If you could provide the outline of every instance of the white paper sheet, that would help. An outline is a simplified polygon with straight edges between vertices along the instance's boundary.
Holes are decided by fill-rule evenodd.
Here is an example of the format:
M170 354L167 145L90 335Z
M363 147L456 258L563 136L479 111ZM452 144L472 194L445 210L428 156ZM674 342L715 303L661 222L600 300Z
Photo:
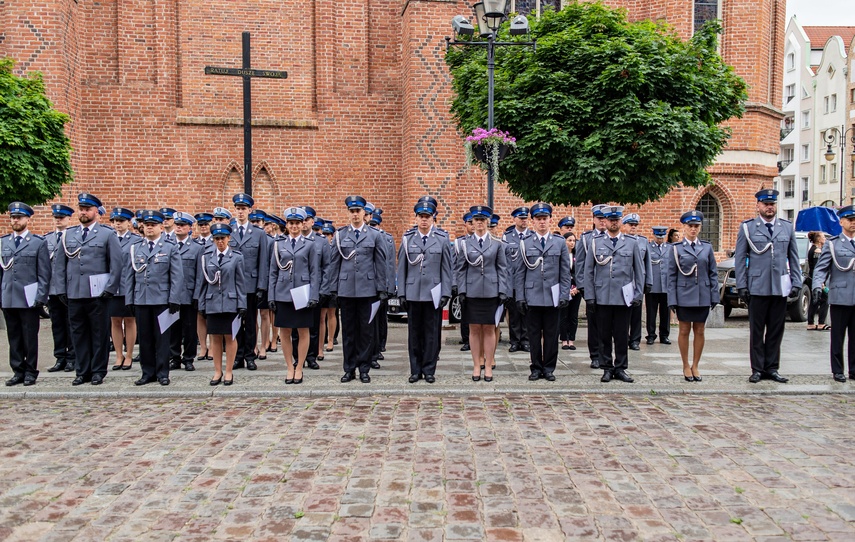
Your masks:
M33 283L24 286L24 291L26 302L28 307L33 307L35 304L36 296L38 287L38 283Z
M290 292L296 311L307 307L309 301L310 293L310 284L305 285L291 289Z
M440 308L441 292L441 283L433 287L430 291L435 308L436 309Z
M372 323L379 309L380 305L381 302L379 300L371 304L371 311L369 320L368 324Z
M107 273L102 274L90 275L89 279L90 285L90 293L91 297L99 297L103 293L108 282L111 274Z
M787 297L792 289L792 282L789 274L783 274L780 278L782 294L783 297Z
M158 315L158 324L162 335L178 320L180 316L180 311L173 314L170 314L168 309Z
M553 307L557 307L559 303L560 288L560 284L556 284L551 287L551 291L553 300Z
M495 315L495 325L499 327L504 310L504 306L500 304L497 309Z
M624 300L626 306L630 306L634 298L634 283L628 283L622 287L622 292Z
M241 318L239 314L233 321L232 324L232 339L236 339L237 335L238 335L241 324Z

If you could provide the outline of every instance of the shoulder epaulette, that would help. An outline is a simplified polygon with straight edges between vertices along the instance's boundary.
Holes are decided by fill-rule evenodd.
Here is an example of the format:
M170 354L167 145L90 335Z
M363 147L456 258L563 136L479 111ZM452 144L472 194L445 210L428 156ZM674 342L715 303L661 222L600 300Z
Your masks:
M502 239L492 234L490 234L493 239L497 241L503 243L507 243Z
M447 232L444 230L435 230L435 232L442 236L447 237L449 236L448 232Z
M31 233L32 237L42 240L46 239L41 235L37 234L32 234Z
M711 243L710 242L706 240L700 239L699 241L703 244L711 245Z
M510 232L516 228L514 227L516 226L512 225L508 227L504 230L504 233L510 233Z
M630 234L624 234L624 236L630 239L636 239L638 238L634 235Z
M337 227L337 231L342 231L349 227L349 225L345 225L338 228Z
M750 223L754 221L757 217L753 217L755 218L750 218L746 220L745 220L741 223Z
M648 238L642 235L636 235L634 236L638 239L641 239L645 241L648 241Z
M785 222L789 224L793 224L792 223L790 220L783 218L779 218L780 221Z

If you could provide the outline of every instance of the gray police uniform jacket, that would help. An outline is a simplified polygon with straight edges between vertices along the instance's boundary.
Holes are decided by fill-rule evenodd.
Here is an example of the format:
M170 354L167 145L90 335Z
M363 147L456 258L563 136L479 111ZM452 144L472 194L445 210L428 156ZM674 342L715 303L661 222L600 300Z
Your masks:
M511 298L512 289L507 258L507 243L496 239L491 234L487 235L482 247L479 247L478 238L474 233L460 240L461 250L457 260L457 267L455 271L457 277L458 293L471 298L496 298L501 294Z
M59 259L56 258L57 252L62 251L62 247L60 240L56 235L60 232L54 231L43 235L45 240L51 262L51 269L52 271L49 289L49 295L58 295L60 291L58 282L59 276L55 269ZM62 231L63 236L65 235L67 230Z
M569 252L563 237L552 234L547 234L544 247L541 247L538 237L534 232L522 239L520 243L520 254L514 271L516 299L524 302L533 307L557 307L556 300L570 299L570 291L572 281ZM555 284L559 286L558 297L554 299L552 289Z
M433 230L428 233L425 243L420 232L411 232L403 236L398 253L397 277L400 282L397 289L397 296L404 297L407 301L424 302L429 302L433 300L431 290L440 284L440 297L450 297L453 280L452 252L451 245L445 234Z
M198 311L210 314L236 313L241 309L247 309L246 297L248 292L245 286L245 268L241 254L229 248L225 255L221 264L219 264L216 246L212 244L205 250L200 258L197 273L197 291L195 296L198 301Z
M213 245L213 241L211 236L206 237L208 238L197 237L193 239L195 243L199 244L201 246L205 249Z
M738 289L748 288L750 295L769 296L789 296L789 291L782 291L781 276L789 274L791 287L801 287L803 280L792 223L776 217L771 238L762 218L758 217L744 221L739 228L734 256L736 283Z
M647 245L647 249L651 266L651 293L660 294L667 293L667 260L670 253L671 245L667 243L660 245L651 241Z
M394 237L388 232L377 229L385 241L386 255L386 274L387 282L386 291L390 293L395 293L397 286L397 279L396 274L397 272L395 254L396 256L396 250Z
M503 233L502 240L505 244L506 256L508 267L507 271L509 288L511 289L511 297L518 300L522 300L523 292L516 290L516 284L515 275L519 260L520 250L519 248L520 240L530 234L531 230L527 229L520 233L515 227Z
M142 237L138 235L134 234L129 231L123 236L116 235L123 253L123 263L128 261L128 255L130 247L134 242L139 241ZM127 292L124 289L124 276L123 279L120 283L120 288L116 295L125 296Z
M366 225L362 227L358 240L353 227L349 225L338 228L333 240L330 270L330 292L342 297L357 298L374 297L380 292L387 291L388 283L385 241L381 237L378 231Z
M317 302L319 298L321 275L319 268L320 257L316 243L312 240L302 236L296 241L294 249L291 248L291 238L287 238L275 240L269 265L270 269L267 288L269 301L286 302L293 302L291 290L308 284L310 288L309 300Z
M668 306L693 307L708 307L721 301L718 286L717 267L712 247L707 241L697 240L694 249L689 241L683 241L670 246L670 253L667 262L667 286Z
M319 295L329 295L329 267L331 255L328 241L321 235L311 232L310 234L303 237L311 242L318 257L318 264L315 272L318 276L318 289ZM283 238L287 239L288 235Z
M599 305L626 306L622 290L624 285L633 284L633 302L640 300L643 295L643 286L644 266L637 240L634 236L622 234L614 246L606 233L591 237L589 249L585 260L584 277L584 297L587 302L594 302Z
M814 270L812 286L817 289L823 284L828 287L828 303L834 305L855 306L855 249L849 241L842 235L836 238L830 239L824 245Z
M127 255L122 286L125 296L126 305L152 306L156 305L179 304L185 287L183 269L177 245L161 237L149 251L149 240L143 237L130 245Z
M243 258L244 268L245 286L247 294L253 294L258 290L265 290L268 285L270 254L268 237L264 230L247 222L242 240L239 234L239 224L234 226L229 245L232 250L240 252Z
M636 236L644 265L645 274L644 281L644 285L652 287L652 264L649 252L648 251L648 241L645 236Z
M67 229L63 236L60 250L56 252L54 269L57 274L57 294L65 294L70 299L83 299L92 298L90 286L90 277L94 275L109 274L104 291L114 295L118 294L121 285L124 259L120 244L114 230L96 222L91 228L84 242L82 239L83 225Z
M600 235L600 232L595 230L589 230L582 233L578 239L575 250L576 254L576 265L577 269L576 278L576 287L580 290L584 290L584 284L585 274L584 272L587 255L590 248L591 239L596 235Z
M14 241L14 233L0 238L0 287L2 291L0 298L0 306L5 309L16 309L31 308L37 303L46 304L51 280L51 263L47 243L42 236L27 232L16 249ZM34 295L31 303L27 302L25 287L36 284Z
M194 299L197 283L198 282L197 273L200 258L205 249L199 244L188 237L181 247L179 242L175 242L182 265L184 281L183 282L184 286L181 292L179 304L184 305L191 305Z

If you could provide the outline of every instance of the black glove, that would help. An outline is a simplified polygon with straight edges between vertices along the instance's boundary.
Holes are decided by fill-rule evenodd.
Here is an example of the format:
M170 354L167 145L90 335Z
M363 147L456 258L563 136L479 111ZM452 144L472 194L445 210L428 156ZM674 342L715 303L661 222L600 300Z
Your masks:
M559 301L558 308L564 308L568 306L569 306L569 300L565 299L563 299Z
M587 311L591 314L595 314L597 306L595 301L587 301L586 299L586 303Z
M440 308L445 307L448 303L450 299L448 296L442 296L440 300Z
M402 297L398 297L399 302L399 306L402 310L406 310L407 306L407 302L405 297L401 296Z
M451 289L452 298L458 295L458 288L457 286L453 286Z
M388 299L389 295L387 292L383 291L382 291L378 293L378 296L381 301L384 301Z
M822 290L821 288L814 288L812 291L812 300L813 304L820 304L821 302Z
M237 313L240 318L244 318L246 314L247 310L245 308L242 308L238 309Z
M749 292L747 288L741 288L739 289L738 290L738 296L740 300L747 304L750 300L750 296Z
M99 297L101 298L108 299L114 297L114 294L106 290L102 292Z
M268 306L270 311L276 312L276 302L274 301L269 301Z
M135 316L135 305L131 304L130 305L126 305L127 310L129 311L132 316Z
M336 307L340 307L338 297L336 292L332 292L331 294L330 292L329 298L330 302Z
M312 300L310 300L307 304L307 308L313 308L318 306L318 301Z
M258 299L259 299L263 298L266 292L266 290L262 289L258 289L255 294Z
M498 297L500 304L504 304L503 305L507 302L508 298L509 297L505 294L501 293L500 292Z
M527 313L528 309L528 307L527 303L523 300L520 300L516 302L517 306L518 309L521 314L523 314Z
M673 306L673 305L668 307L670 311L672 311L676 312L677 306Z
M62 304L66 306L68 305L68 298L66 294L59 294L57 297Z
M639 299L631 302L631 307L640 307L642 303L642 301L643 300Z
M652 285L648 284L645 284L643 289L643 293L646 294L650 293L650 292L652 289Z
M198 312L200 313L199 314L204 318L206 318L206 311L202 310Z
M168 307L169 313L170 314L174 314L180 311L180 305L176 303L169 303Z
M458 298L461 304L465 302L466 300L466 294L464 293L460 294L458 294Z
M801 287L797 286L793 286L790 292L788 297L795 297L799 295L801 290Z
M584 289L580 288L579 289L577 285L578 296L579 295L581 295L584 299Z

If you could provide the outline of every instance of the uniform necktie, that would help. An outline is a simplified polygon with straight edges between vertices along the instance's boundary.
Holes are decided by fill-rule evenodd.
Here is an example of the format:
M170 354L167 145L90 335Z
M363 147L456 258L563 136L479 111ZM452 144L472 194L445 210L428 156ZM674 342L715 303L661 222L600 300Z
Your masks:
M695 247L695 242L691 242L691 246L693 250Z
M224 253L219 253L218 256L218 265L220 265L222 264L223 256L224 258Z
M770 223L766 223L765 225L768 230L770 237L773 235L773 225Z
M245 227L241 226L239 228L239 234L241 241L244 237L244 228Z
M18 248L20 244L22 238L20 237L22 236L16 236L15 239L15 247Z
M295 248L296 243L296 239L292 238L291 241L291 247L293 251Z
M424 247L426 245L427 237L428 236L422 236L423 244Z
M611 240L613 247L615 247L618 240L618 237L612 237Z
M179 245L179 249L183 249L184 244L185 243L180 241L178 245Z
M88 227L85 227L83 230L82 237L82 241L85 241L89 231Z
M57 242L60 242L62 238L63 233L64 232L60 231L58 232L57 233Z
M855 251L855 240L850 240L850 243L852 247L853 251Z
M151 253L153 251L154 243L153 241L149 241L149 252Z
M479 248L483 248L483 239L478 238L480 239L478 240L479 244Z
M545 237L541 237L540 242L541 248L544 249L545 249Z
M359 240L360 230L355 230L355 236L357 241Z

